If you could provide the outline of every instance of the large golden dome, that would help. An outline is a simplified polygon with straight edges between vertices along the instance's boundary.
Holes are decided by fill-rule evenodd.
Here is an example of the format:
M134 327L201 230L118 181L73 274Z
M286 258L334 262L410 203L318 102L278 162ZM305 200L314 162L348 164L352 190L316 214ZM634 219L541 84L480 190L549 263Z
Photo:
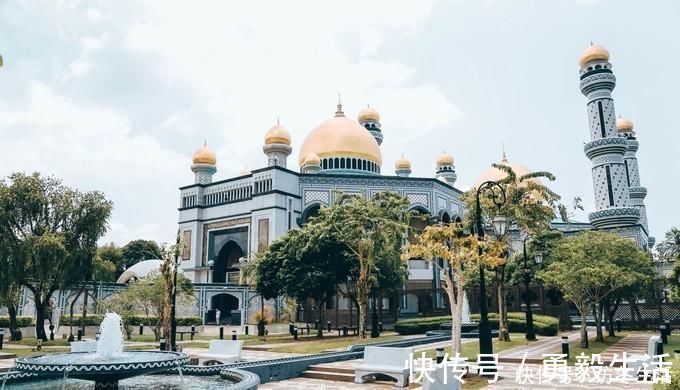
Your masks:
M195 152L192 158L192 162L195 164L205 164L216 165L216 156L214 152L205 145L198 148Z
M482 173L474 183L473 187L478 188L482 184L487 181L499 181L503 179L507 176L507 173L501 170L494 167L490 167ZM518 178L531 172L528 168L520 164L508 161L504 154L502 159L498 165L504 165L510 167ZM539 178L529 179L539 184L543 184Z
M632 121L628 119L621 117L619 117L616 122L616 125L618 132L624 133L628 133L633 132L634 128L634 125Z
M588 63L594 61L598 60L603 61L609 61L610 56L608 51L604 47L594 44L584 50L579 59L579 63L582 67Z
M365 159L380 165L382 164L382 159L380 149L375 139L369 131L355 121L345 117L340 108L335 117L326 120L308 134L304 140L299 152L298 164L302 166L306 157L311 153L315 153L321 159L332 157L355 157Z
M369 105L361 109L358 115L358 121L360 122L364 122L370 120L378 122L380 121L380 115L378 111L374 108Z
M265 145L276 144L280 144L291 145L291 138L290 134L287 129L281 126L277 118L277 124L270 128L265 135L264 141Z

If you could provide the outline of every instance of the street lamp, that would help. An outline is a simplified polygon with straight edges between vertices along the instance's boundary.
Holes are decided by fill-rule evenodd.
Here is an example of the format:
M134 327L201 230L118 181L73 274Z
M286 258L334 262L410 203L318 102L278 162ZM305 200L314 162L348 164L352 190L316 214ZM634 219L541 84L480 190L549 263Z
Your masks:
M171 319L171 338L170 343L172 351L176 351L176 330L177 326L176 315L176 304L177 282L177 278L178 270L181 264L181 259L179 255L176 255L175 257L172 293Z
M479 267L480 289L480 312L479 335L479 348L480 354L493 354L491 330L488 320L488 309L485 284L484 265L480 262ZM486 181L479 186L476 191L475 218L475 229L478 239L483 240L484 236L484 231L481 212L480 195L485 191L489 192L488 196L492 200L493 204L499 208L506 202L506 195L502 186L494 181ZM499 215L494 218L493 225L494 230L498 237L505 233L507 226L507 218ZM479 246L477 251L481 257L483 247Z
M526 242L531 237L527 234L523 241L523 249L524 281L525 285L526 325L526 332L525 336L526 340L532 341L536 340L536 337L533 324L533 315L531 307L530 291L531 273L527 263L527 259ZM537 265L541 265L543 258L542 253L538 251L534 251L534 260Z

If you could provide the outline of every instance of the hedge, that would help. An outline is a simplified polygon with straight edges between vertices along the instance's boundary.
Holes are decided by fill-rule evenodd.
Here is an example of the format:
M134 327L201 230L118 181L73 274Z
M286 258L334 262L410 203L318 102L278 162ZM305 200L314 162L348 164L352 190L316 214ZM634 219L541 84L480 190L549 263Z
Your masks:
M26 316L17 316L17 325L19 328L24 327L29 327L33 325L34 324L33 319L32 317ZM9 326L9 317L7 316L0 316L0 328L8 328Z
M402 335L421 334L431 330L437 330L441 328L441 324L452 320L450 316L440 316L438 317L429 317L409 319L398 321L394 326L395 331ZM558 334L559 330L559 319L554 317L542 315L533 315L534 330L537 335L548 336L554 336ZM508 326L510 332L522 333L526 332L525 319L525 312L510 312L508 315ZM498 313L489 313L489 324L494 329L498 329ZM481 315L477 314L472 314L471 321L479 321Z
M158 321L157 317L148 317L140 315L131 315L124 319L128 326L137 326L142 323L146 326L155 326ZM177 317L177 326L189 326L193 325L198 326L203 325L200 317L191 316L189 317ZM85 326L99 326L102 321L104 316L99 314L94 314L85 316ZM70 316L63 316L61 319L61 325L67 326L71 325ZM80 326L82 316L78 315L73 317L73 326Z

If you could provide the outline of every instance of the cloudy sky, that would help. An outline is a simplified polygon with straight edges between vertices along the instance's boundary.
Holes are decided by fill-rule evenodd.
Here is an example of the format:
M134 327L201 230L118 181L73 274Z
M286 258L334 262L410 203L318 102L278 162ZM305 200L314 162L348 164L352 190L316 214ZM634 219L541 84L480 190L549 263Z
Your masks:
M279 118L292 134L294 151L289 162L296 169L297 151L307 132L333 114L339 91L348 117L368 103L380 110L383 120L383 172L391 172L395 160L403 153L412 160L415 176L433 176L435 157L444 149L454 155L459 176L457 187L466 190L482 170L499 159L504 143L509 159L536 169L552 171L558 178L551 186L567 200L581 195L588 212L594 205L589 161L581 149L588 136L585 100L579 91L577 56L592 41L609 48L618 84L614 92L617 113L634 120L641 147L639 153L642 184L648 188L647 206L652 234L660 238L669 227L679 224L680 134L677 124L680 51L680 1L563 0L559 1L484 0L454 1L215 1L52 1L0 0L0 50L6 65L0 69L0 178L16 171L38 171L60 177L68 184L85 190L100 189L116 204L106 240L122 244L135 237L171 241L176 228L179 186L191 183L190 160L193 151L206 140L218 155L218 179L230 177L246 166L253 169L267 163L261 149L263 134Z

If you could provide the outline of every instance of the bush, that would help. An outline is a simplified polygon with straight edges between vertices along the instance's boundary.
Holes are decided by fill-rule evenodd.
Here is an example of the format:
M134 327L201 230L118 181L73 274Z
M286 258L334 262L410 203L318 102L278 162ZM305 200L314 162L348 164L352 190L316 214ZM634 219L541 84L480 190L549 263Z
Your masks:
M28 316L17 316L17 327L21 328L22 327L29 327L33 325L34 325L33 318ZM9 326L9 317L7 316L0 316L0 328L8 328Z
M394 326L395 331L402 335L421 334L431 330L435 330L440 329L442 323L451 322L451 316L442 316L438 317L429 317L409 319L398 321ZM543 336L556 336L559 332L559 319L555 317L540 315L534 315L533 320L535 334ZM508 315L508 326L510 332L519 333L526 333L525 312L510 312ZM489 323L492 329L498 329L499 326L498 313L489 313ZM471 314L471 321L480 321L480 314Z
M158 321L157 317L147 317L143 315L129 315L123 319L126 326L137 326L142 323L146 326L155 326ZM191 316L189 317L177 317L177 325L182 326L203 325L200 317ZM85 319L85 326L99 326L102 321L104 316L99 314L88 314ZM70 326L71 324L69 316L65 316L61 318L61 325ZM81 316L74 316L72 326L80 326L80 322Z
M65 326L80 326L81 324L82 314L74 314L72 323L71 320L70 315L67 314L62 316L60 319L60 325ZM86 326L99 326L103 319L103 315L97 314L89 314L85 317L84 324Z

